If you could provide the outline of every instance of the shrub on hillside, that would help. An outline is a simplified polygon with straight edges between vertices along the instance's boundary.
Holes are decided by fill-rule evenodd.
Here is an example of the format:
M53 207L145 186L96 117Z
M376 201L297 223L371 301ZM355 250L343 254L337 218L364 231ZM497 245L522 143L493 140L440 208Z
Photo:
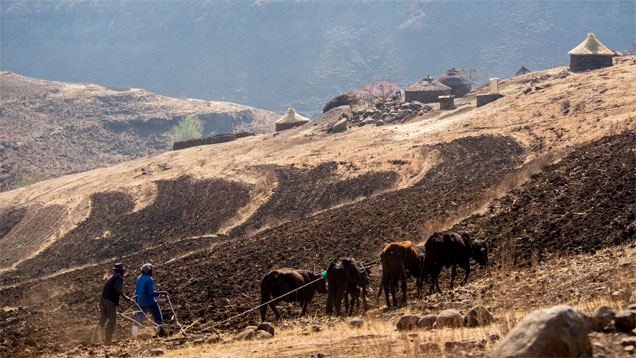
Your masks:
M203 124L201 120L195 115L189 115L184 118L176 125L173 128L171 132L170 139L167 144L167 149L172 150L175 142L178 142L202 137L203 128Z

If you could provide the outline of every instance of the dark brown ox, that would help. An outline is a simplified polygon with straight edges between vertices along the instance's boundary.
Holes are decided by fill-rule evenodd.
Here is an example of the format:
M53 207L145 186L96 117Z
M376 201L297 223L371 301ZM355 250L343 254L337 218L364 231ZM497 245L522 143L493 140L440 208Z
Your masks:
M487 243L476 240L472 241L468 233L457 233L448 231L435 233L429 237L425 244L424 271L431 275L431 285L429 294L436 290L441 293L438 282L438 278L442 268L452 266L450 289L453 289L453 284L456 273L456 265L464 269L466 273L462 285L467 282L470 272L470 259L472 258L483 266L487 265L488 261L487 257L488 253Z
M418 254L416 247L411 241L403 241L401 242L388 243L384 248L381 254L381 260L383 273L381 286L378 293L378 299L383 289L384 289L387 307L391 306L389 299L389 291L393 300L393 306L398 306L396 295L398 281L402 279L401 289L403 293L402 305L406 305L407 299L406 280L409 274L417 278L420 272Z
M263 277L261 284L261 305L274 298L281 297L269 303L276 316L276 320L280 319L280 314L275 305L280 301L291 302L300 302L302 309L301 316L305 315L307 311L307 305L312 299L316 291L320 293L327 293L325 279L316 274L306 270L299 270L288 268L273 270ZM260 309L261 321L265 321L267 309L267 305L263 305ZM305 285L306 286L298 290L283 297L282 296Z
M334 306L337 315L341 315L341 303L344 298L345 308L344 314L352 314L354 307L354 303L359 307L360 288L362 288L362 299L365 312L367 308L366 297L366 287L369 281L370 268L366 267L360 262L352 258L339 258L332 261L327 270L326 275L328 286L328 296L326 308L326 314L331 315ZM350 306L348 299L349 294L351 297Z

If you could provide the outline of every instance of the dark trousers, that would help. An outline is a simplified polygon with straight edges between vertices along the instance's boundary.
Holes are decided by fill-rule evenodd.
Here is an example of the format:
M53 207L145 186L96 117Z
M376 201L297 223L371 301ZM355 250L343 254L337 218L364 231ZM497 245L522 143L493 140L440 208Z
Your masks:
M115 302L104 298L100 296L99 298L100 316L93 338L94 343L96 341L98 332L103 328L107 320L108 322L104 334L104 342L108 344L112 343L112 337L113 333L116 323L116 306Z
M161 311L157 302L154 302L153 304L146 306L140 306L141 310L136 313L134 325L139 325L137 324L143 322L145 317L152 318L155 323L159 325L163 324L163 319Z

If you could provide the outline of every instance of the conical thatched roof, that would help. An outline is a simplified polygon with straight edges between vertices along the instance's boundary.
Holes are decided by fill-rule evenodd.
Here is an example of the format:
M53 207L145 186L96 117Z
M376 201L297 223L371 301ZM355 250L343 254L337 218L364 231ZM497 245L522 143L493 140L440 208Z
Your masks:
M474 83L465 74L458 70L453 67L451 67L441 76L436 80L447 86L470 86Z
M589 33L587 38L580 44L569 52L567 53L573 55L590 55L609 56L613 56L614 52L605 46L597 39L593 33Z
M449 91L452 89L431 77L427 75L427 77L408 87L405 91L421 91L425 92L434 91Z
M287 112L280 119L275 122L277 124L303 123L305 123L311 121L307 118L297 114L296 112L293 108L289 108Z

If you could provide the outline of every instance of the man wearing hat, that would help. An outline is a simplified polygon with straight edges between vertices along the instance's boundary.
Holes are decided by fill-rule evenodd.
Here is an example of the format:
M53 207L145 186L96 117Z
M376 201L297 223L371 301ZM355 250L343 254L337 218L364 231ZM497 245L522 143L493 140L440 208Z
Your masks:
M163 320L161 311L155 297L162 294L167 295L167 291L154 291L154 281L152 277L152 272L153 266L148 263L141 266L141 274L137 279L135 292L137 296L137 303L142 310L136 314L132 329L132 333L133 337L137 336L139 323L143 322L145 316L152 316L153 321L158 325L162 324Z
M98 332L103 329L106 320L108 320L105 331L104 342L109 345L112 341L112 336L116 322L116 307L119 303L120 296L128 301L133 301L123 293L123 278L125 274L125 269L124 265L120 263L116 263L113 268L113 274L107 279L100 296L99 295L100 318L93 335L93 342L97 341Z

